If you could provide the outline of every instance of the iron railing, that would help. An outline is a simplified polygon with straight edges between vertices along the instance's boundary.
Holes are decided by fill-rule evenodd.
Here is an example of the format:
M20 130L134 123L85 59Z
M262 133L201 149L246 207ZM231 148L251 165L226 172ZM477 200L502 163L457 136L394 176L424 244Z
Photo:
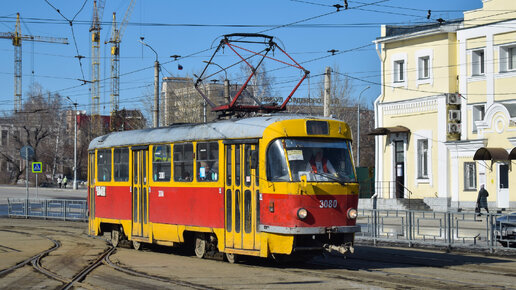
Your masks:
M26 199L8 198L8 217L31 217L49 219L76 220L83 221L87 221L87 200L48 199Z
M501 215L492 213L479 216L472 212L436 212L405 210L360 209L357 223L361 226L362 232L356 235L357 239L364 239L373 240L374 245L379 241L408 243L410 247L414 244L427 244L436 246L459 247L475 247L493 250L499 248L507 248L507 246L516 245L516 240L503 240L498 235L502 230L504 223L496 222L496 218Z

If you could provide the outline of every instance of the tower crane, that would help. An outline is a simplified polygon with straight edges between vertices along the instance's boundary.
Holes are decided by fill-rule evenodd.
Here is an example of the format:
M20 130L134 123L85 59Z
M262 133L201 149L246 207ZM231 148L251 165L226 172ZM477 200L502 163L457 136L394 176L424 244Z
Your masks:
M5 39L12 39L12 43L14 47L14 111L15 113L21 110L22 100L22 40L25 41L44 42L48 43L69 44L67 38L49 37L29 35L25 35L21 34L20 18L20 14L18 12L17 15L16 24L14 33L10 32L4 33L0 32L0 38Z
M91 94L92 102L91 115L93 122L98 121L95 119L99 119L100 109L100 51L100 40L101 20L103 11L105 4L105 0L95 0L93 6L93 11L92 24L89 30L91 34L91 67L92 75L91 84L92 82Z
M116 20L116 12L113 13L113 19L111 35L110 40L107 42L111 43L111 96L110 101L112 118L114 114L115 115L119 108L119 96L120 74L120 43L122 39L126 27L131 14L135 4L135 0L131 0L128 6L123 19L117 29Z

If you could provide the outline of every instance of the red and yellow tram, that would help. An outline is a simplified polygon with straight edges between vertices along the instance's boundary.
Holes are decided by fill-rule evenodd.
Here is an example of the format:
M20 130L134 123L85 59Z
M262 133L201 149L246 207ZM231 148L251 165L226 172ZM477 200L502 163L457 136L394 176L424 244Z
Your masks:
M351 153L351 134L347 124L336 119L283 114L275 114L248 118L224 120L203 124L174 125L169 127L112 133L94 139L89 146L88 178L89 232L92 236L111 232L112 243L116 246L121 239L129 239L137 249L143 243L166 245L190 243L199 257L216 252L223 252L231 262L239 255L267 257L327 249L343 252L352 250L354 235L360 228L356 223L358 196L358 187Z

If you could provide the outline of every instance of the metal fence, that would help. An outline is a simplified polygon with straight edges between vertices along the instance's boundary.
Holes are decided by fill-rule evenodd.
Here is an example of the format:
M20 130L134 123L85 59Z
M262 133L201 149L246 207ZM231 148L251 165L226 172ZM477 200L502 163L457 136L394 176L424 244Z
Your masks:
M358 239L371 239L376 245L376 241L403 242L410 244L425 244L441 246L468 247L476 247L489 249L506 248L512 244L516 244L516 240L503 240L498 235L506 224L495 221L501 214L485 214L478 216L472 212L436 212L405 210L384 210L378 209L372 210L360 209L357 223L361 225L362 232L356 235Z
M22 199L8 198L8 217L32 217L48 219L74 220L85 221L87 220L87 200L81 200L51 199Z

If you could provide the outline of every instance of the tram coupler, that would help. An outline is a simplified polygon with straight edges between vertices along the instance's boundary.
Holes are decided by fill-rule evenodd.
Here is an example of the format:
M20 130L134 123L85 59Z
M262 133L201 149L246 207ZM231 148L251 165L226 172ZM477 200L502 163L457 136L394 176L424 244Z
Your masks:
M337 252L343 255L349 253L353 254L354 252L354 248L352 243L346 243L344 244L339 246L326 244L323 246L325 250L329 252L331 254L335 252Z

